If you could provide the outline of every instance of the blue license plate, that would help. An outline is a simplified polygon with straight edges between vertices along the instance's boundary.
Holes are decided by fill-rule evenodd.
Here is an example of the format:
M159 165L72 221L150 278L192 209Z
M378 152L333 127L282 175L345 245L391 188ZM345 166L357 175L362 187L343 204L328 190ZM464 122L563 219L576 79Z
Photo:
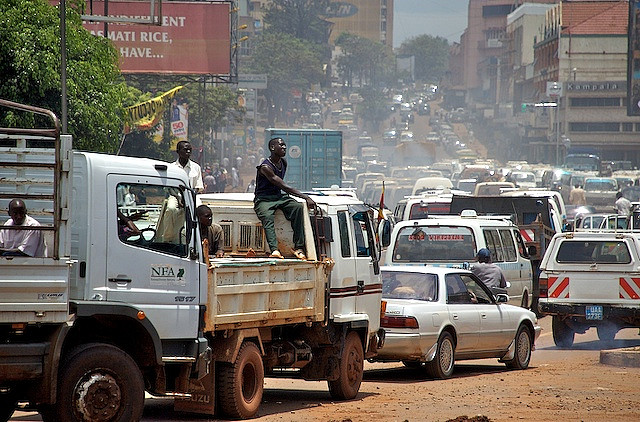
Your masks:
M589 305L591 306L586 306L585 311L585 315L587 320L602 320L603 318L603 307L600 305Z

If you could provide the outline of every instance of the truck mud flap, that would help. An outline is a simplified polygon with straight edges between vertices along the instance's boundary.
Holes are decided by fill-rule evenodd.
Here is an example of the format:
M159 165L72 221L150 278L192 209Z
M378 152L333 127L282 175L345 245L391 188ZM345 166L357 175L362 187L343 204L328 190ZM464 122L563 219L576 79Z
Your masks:
M50 350L50 343L45 342L41 343L19 344L8 344L0 345L0 382L5 381L22 381L30 379L36 379L43 376L45 358L48 354Z

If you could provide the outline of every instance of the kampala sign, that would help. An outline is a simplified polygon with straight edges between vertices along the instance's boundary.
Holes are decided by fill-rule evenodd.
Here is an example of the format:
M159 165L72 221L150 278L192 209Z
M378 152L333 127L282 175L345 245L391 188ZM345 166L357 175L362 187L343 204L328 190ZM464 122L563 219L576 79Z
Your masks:
M108 25L107 37L113 42L120 54L120 68L123 73L182 74L230 74L230 2L162 2L162 25L122 24L112 23ZM149 15L149 4L145 2L126 1L122 2L109 1L109 16L124 18L144 17ZM86 22L82 25L94 35L104 36L104 23L94 22ZM102 10L104 6L102 1L93 1L93 10Z

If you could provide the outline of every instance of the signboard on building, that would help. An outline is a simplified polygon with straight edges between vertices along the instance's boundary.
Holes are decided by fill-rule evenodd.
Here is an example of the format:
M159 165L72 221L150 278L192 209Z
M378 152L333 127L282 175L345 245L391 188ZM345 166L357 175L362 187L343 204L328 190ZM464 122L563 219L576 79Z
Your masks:
M558 82L549 82L548 80L546 87L546 95L549 97L554 98L561 97L563 93L563 88L562 83Z
M640 0L629 0L628 40L628 53L627 62L628 66L627 73L627 116L640 116Z
M162 2L162 25L120 24L112 23L108 25L107 36L115 45L121 55L120 68L123 73L176 74L212 74L221 75L230 73L230 2ZM149 2L131 1L109 1L109 16L118 17L136 17L149 15ZM94 35L104 36L104 22L86 22L82 25ZM93 10L103 10L104 6L102 1L93 0Z
M251 89L267 89L267 74L238 74L238 88Z

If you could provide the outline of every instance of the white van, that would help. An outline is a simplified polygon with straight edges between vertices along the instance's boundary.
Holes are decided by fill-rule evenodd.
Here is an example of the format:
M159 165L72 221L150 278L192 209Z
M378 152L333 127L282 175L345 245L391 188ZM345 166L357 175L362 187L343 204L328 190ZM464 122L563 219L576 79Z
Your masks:
M443 177L425 177L417 179L415 183L412 191L412 195L418 195L425 191L438 190L449 189L453 189L453 185L450 179Z
M392 232L390 244L387 251L385 265L428 265L452 267L454 266L467 267L474 263L477 251L482 248L487 248L491 251L492 261L500 267L510 284L507 290L511 303L528 308L531 302L533 273L530 261L525 256L525 247L517 226L506 217L478 217L474 210L465 210L458 216L434 216L424 219L397 222Z

